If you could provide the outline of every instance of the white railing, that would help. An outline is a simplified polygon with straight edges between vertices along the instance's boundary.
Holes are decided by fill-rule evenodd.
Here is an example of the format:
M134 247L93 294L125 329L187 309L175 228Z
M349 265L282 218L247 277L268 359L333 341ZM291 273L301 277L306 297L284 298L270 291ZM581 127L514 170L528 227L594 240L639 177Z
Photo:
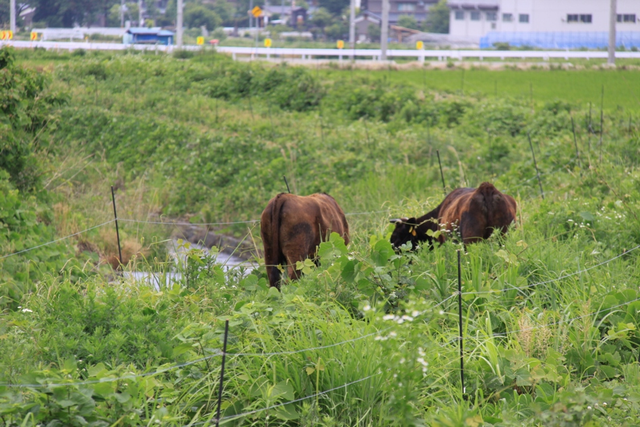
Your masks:
M484 50L429 50L399 49L386 51L388 58L415 58L419 61L433 58L441 61L450 60L477 59L481 61L485 59L518 59L522 60L535 59L541 59L547 61L551 59L607 59L607 51L506 51ZM244 47L229 47L223 46L215 48L218 52L230 54L235 58L244 57L255 59L262 58L271 59L278 58L284 60L299 59L303 60L322 59L330 59L347 60L353 56L357 59L379 60L382 52L378 49L331 49ZM178 49L174 46L156 45L127 45L120 43L64 42L42 41L3 41L0 46L11 45L17 48L39 48L63 50L74 50L78 49L95 50L124 50L128 49L164 52L171 52ZM628 52L616 52L616 58L633 58L640 59L640 52ZM203 46L187 45L182 49L194 51L201 50ZM210 45L205 49L212 49Z

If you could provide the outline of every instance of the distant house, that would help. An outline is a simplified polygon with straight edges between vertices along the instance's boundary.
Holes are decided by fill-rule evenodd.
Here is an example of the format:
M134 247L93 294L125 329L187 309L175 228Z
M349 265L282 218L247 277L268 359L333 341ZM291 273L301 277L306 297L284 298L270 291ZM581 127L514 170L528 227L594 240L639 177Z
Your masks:
M362 42L366 41L370 41L373 39L369 33L369 27L372 25L376 27L380 27L381 23L381 17L375 13L365 10L355 19L356 35L356 40Z
M390 9L389 12L389 21L390 25L396 25L401 16L412 16L419 24L425 21L428 15L428 11L430 7L438 3L438 0L389 0ZM364 12L370 12L378 17L382 17L382 0L361 0L361 10Z
M174 33L170 31L161 29L160 27L151 28L132 27L127 30L123 37L123 44L146 44L169 45L173 45Z
M308 20L306 8L300 7L293 8L290 6L285 6L267 5L262 8L263 12L263 17L258 18L259 26L263 27L264 25L270 23L288 25L294 28L301 28L305 26ZM280 16L276 21L271 18L275 15Z
M495 43L508 43L515 46L522 45L544 48L598 48L607 46L610 14L610 2L605 0L448 0L450 12L450 36L473 37L480 41L480 47L490 47ZM640 46L640 0L617 0L617 44L629 47Z

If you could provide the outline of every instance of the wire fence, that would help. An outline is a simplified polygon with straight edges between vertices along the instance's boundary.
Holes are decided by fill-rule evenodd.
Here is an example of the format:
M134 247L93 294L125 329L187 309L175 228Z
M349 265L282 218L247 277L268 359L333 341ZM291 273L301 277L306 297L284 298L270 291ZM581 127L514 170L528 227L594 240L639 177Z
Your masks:
M3 259L27 252L43 247L68 239L101 227L109 224L115 222L115 219L108 221L78 232L72 234L64 237L60 238L32 247L25 249L12 253L1 256L0 255L0 259Z
M607 264L632 252L640 248L640 244L622 253L607 260L601 262L588 268L582 269L569 274L566 274L554 279L530 284L523 288L511 287L498 290L480 291L473 291L463 292L462 295L473 295L494 294L506 292L514 290L526 290L541 285L552 283L587 272L594 269Z
M218 226L225 225L246 224L259 223L260 220L233 221L225 222L195 223L180 221L159 221L141 220L125 218L116 218L105 222L75 233L41 244L12 253L0 256L0 259L4 259L56 243L60 242L65 240L88 232L93 230L115 222L123 222L160 225L177 226ZM368 215L389 212L389 208L384 210L361 212L346 213L347 216Z

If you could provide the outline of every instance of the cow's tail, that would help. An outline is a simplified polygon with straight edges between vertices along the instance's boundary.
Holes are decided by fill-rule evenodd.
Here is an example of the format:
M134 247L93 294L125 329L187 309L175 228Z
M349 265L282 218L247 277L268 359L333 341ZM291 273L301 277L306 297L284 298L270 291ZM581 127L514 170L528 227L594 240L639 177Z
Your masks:
M481 195L484 200L483 207L486 213L492 212L494 210L496 203L502 201L503 197L502 193L492 184L488 182L482 182L476 191Z
M284 193L279 193L270 203L268 214L269 218L269 223L264 232L270 234L267 238L270 243L268 251L265 251L265 264L267 268L269 279L271 286L280 287L281 272L279 265L283 262L280 245L280 220L282 208L285 202Z

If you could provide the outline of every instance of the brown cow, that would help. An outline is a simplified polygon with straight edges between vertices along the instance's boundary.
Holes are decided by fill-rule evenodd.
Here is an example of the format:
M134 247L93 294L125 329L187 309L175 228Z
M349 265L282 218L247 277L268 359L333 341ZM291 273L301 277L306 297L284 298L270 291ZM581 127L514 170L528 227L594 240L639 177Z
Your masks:
M324 193L313 194L309 196L301 196L285 193L281 193L269 201L261 216L261 234L263 242L265 262L270 285L275 287L280 288L281 273L278 267L282 265L287 267L289 279L298 279L300 274L295 267L296 262L308 258L315 259L318 245L329 236L331 232L336 232L349 244L349 228L343 211L332 197Z
M506 232L510 224L516 220L516 201L511 196L501 193L492 183L484 182L477 189L471 188L459 188L448 194L440 205L430 212L418 218L406 218L390 220L396 225L390 240L395 249L410 241L414 250L419 243L427 241L429 245L433 244L434 237L428 235L427 230L438 231L443 225L450 232L456 225L464 244L473 243L490 237L494 229L499 229L502 233ZM446 239L446 233L442 232L436 239L442 244Z

